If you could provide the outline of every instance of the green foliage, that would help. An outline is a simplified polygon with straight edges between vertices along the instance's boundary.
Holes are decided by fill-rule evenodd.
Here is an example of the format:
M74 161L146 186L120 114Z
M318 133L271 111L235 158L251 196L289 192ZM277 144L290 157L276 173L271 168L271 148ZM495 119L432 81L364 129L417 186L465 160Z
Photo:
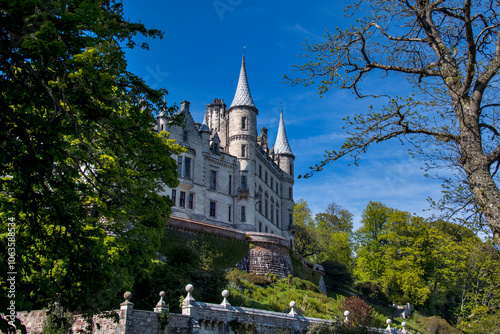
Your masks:
M159 322L160 322L161 328L163 330L168 327L170 313L169 312L165 312L163 313L159 313L157 314Z
M115 307L116 295L132 287L134 280L146 275L154 258L170 213L171 200L160 192L167 186L177 186L176 162L169 155L180 152L180 147L169 140L166 132L157 133L152 130L156 123L155 115L160 112L172 116L176 109L167 107L163 100L166 90L154 90L141 79L127 71L123 48L136 46L133 36L162 37L161 31L147 29L140 23L128 22L123 16L122 3L114 0L96 1L14 1L2 2L0 79L2 103L0 141L3 153L0 162L0 256L5 259L9 218L15 222L16 234L17 307L21 309L40 308L50 302L59 294L61 304L80 312L90 312ZM0 290L5 294L5 267L1 267ZM0 307L6 306L3 298Z
M309 268L304 265L293 253L290 254L292 265L293 271L296 276L301 278L301 279L310 281L317 285L318 285L322 275L313 271Z
M56 307L50 306L46 313L46 318L43 324L42 329L42 334L63 334L72 333L72 325L74 321L71 313L63 311L62 307Z
M321 262L322 267L323 265L325 275L324 279L327 289L334 290L339 288L343 286L350 286L353 282L353 277L351 273L347 267L343 264L333 261L328 260L328 261Z
M459 334L464 333L460 330L452 327L446 320L436 316L431 317L424 317L420 318L419 322L423 325L426 330L428 334Z

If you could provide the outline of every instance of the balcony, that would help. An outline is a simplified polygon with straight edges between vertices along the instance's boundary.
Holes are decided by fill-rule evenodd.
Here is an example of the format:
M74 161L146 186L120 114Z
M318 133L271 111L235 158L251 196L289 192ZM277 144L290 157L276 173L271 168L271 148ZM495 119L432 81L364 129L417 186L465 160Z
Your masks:
M249 197L249 188L246 186L242 186L244 187L240 187L237 189L238 199L247 198Z

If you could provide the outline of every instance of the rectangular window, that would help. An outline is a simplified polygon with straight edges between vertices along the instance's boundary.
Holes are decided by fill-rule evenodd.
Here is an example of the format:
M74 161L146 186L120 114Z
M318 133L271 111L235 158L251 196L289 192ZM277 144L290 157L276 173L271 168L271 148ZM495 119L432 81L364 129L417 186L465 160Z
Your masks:
M292 196L292 188L289 188L289 197L291 200Z
M246 157L246 145L241 145L241 155L242 157Z
M264 180L267 186L268 178L268 174L266 170L265 175L265 179Z
M212 190L216 190L216 180L217 172L212 170L210 176L210 189Z
M232 206L230 205L229 204L228 211L228 221L231 222L232 216L231 214L232 210Z
M179 206L181 207L185 207L185 202L186 198L185 194L186 196L185 192L182 192L181 190L180 195L180 199Z
M182 158L183 160L182 156L178 156L177 162L178 164L178 176L181 177L182 177Z
M187 141L188 139L188 133L189 132L185 131L183 133L183 141Z
M274 205L275 204L271 203L270 219L270 220L273 224L274 222Z
M184 162L184 177L187 178L191 178L191 158L185 157Z
M268 227L266 225L265 229L265 233L268 233Z
M229 194L232 194L232 175L229 175L229 187L228 191L229 189Z
M189 209L193 209L194 205L194 194L190 193L188 199L188 207Z
M279 208L277 208L276 211L276 226L280 227L279 226Z
M241 178L241 188L243 189L247 189L247 179L245 175L242 175Z
M278 189L279 187L278 182L276 182L276 192L278 195Z
M262 222L259 222L259 232L262 232Z
M263 166L259 165L259 176L262 180L262 167Z
M173 201L173 204L175 207L176 203L176 191L174 188L172 191L172 195L171 197Z
M247 119L246 117L242 117L241 129L244 129L242 130L246 129L246 119Z
M215 217L216 215L216 203L214 201L210 201L210 215L211 217Z
M164 126L165 125L161 124L161 131L164 131Z
M241 220L242 222L246 221L246 217L245 206L241 206Z
M293 215L291 212L289 215L289 225L293 225Z
M272 188L274 181L273 177L271 175L270 182L270 187L272 191Z

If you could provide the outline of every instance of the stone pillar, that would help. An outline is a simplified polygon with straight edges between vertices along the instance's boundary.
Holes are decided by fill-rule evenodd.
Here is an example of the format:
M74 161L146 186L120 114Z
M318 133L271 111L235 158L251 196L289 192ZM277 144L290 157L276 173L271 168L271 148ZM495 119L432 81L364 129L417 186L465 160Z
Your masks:
M132 325L133 307L134 304L130 302L131 296L132 298L132 293L128 291L124 294L124 298L125 300L124 302L120 304L120 312L119 317L120 315L119 326L119 333L122 334L132 334L132 330L131 329Z

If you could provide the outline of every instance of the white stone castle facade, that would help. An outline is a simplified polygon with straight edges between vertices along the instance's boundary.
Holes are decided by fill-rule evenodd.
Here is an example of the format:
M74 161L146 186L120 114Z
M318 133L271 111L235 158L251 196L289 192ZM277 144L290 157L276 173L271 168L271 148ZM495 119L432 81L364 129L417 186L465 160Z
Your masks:
M186 148L186 152L174 157L178 163L179 186L174 189L167 188L164 193L170 196L174 202L171 216L243 231L260 232L278 236L288 240L289 247L293 250L293 237L296 230L293 224L293 212L294 156L290 148L286 135L282 110L276 141L273 148L268 147L267 129L263 127L258 135L257 128L257 116L259 112L255 105L251 96L246 73L245 60L243 56L239 80L234 98L229 109L222 99L216 99L207 106L202 124L195 122L189 110L190 103L186 101L181 102L181 113L184 113L184 127L169 126L168 118L159 116L157 127L159 131L169 131L171 139L176 139L177 143Z

